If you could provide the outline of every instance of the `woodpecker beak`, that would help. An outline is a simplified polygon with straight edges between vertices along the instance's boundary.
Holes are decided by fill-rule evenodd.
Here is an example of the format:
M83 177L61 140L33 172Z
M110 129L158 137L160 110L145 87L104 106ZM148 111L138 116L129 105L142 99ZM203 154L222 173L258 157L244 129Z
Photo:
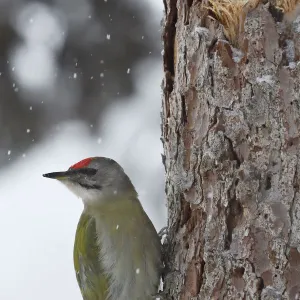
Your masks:
M55 172L43 174L43 177L49 178L51 179L64 180L68 179L73 178L79 175L90 176L96 175L97 171L96 169L88 168L82 168L80 169L70 169L66 171L59 172Z
M64 171L66 172L55 172L43 174L43 178L44 177L52 179L62 180L67 179L71 176L70 175L68 171Z

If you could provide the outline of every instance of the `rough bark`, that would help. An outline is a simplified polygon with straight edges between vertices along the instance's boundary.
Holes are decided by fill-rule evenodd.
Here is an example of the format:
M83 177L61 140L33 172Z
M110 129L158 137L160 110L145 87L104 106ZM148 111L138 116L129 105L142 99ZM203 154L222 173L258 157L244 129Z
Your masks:
M299 189L300 179L299 158L300 98L300 17L294 21L285 18L269 3L260 4L247 14L239 41L239 50L232 47L222 35L222 28L218 22L207 17L207 11L201 2L196 0L165 0L164 41L164 64L165 76L163 86L162 137L165 151L166 187L169 216L168 274L165 279L165 290L169 299L300 299L300 198Z

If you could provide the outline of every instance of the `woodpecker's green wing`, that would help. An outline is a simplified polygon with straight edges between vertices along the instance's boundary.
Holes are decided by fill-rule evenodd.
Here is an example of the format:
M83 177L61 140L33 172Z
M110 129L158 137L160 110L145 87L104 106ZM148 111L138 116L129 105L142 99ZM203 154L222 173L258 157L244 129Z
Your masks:
M77 228L74 247L74 264L77 280L84 300L105 300L107 296L108 283L99 260L99 245L98 247L94 218L83 212L80 218Z

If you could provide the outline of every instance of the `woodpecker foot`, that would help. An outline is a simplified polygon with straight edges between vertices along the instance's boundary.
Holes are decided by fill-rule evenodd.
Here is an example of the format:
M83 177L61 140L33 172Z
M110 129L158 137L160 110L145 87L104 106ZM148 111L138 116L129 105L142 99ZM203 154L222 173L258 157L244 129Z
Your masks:
M169 243L168 238L169 240L168 231L168 226L164 227L159 231L158 235L161 241L162 247L162 263L163 261L162 268L162 278L164 278L167 273L167 267L166 269L167 264L169 251L168 248Z
M162 228L158 233L159 238L162 240L164 236L167 236L168 234L168 227L166 226Z

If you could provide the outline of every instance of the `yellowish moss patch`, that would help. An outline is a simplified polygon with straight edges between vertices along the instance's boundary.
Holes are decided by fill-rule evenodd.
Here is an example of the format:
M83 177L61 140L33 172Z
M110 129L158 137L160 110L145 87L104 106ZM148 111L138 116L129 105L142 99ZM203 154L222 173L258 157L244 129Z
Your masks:
M225 35L229 42L238 47L240 42L240 37L244 30L244 25L247 13L253 9L257 7L261 0L208 0L209 5L206 7L210 13L210 17L216 20L223 25ZM282 11L285 15L285 19L294 19L300 12L300 0L273 0L272 3L278 9Z
M260 0L208 0L209 2L208 10L211 12L211 17L219 22L223 25L224 29L224 33L227 39L235 46L239 46L239 38L241 34L244 30L244 24L246 16L249 11L257 6Z
M289 13L295 10L297 5L298 3L299 5L299 0L277 0L276 3L277 8L281 10L285 13Z

